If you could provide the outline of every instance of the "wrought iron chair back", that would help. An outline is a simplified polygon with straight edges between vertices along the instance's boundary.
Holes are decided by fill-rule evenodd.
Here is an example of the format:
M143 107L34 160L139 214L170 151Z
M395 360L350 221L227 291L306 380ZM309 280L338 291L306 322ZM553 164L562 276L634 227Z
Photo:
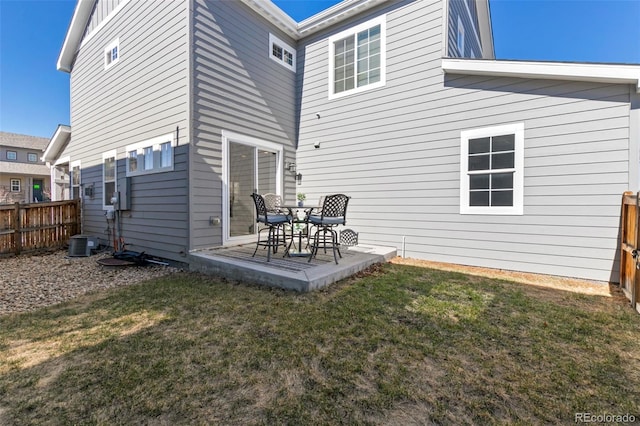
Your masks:
M332 195L327 195L324 200L324 203L322 204L321 219L326 218L342 218L344 219L342 223L344 225L346 222L346 212L348 204L350 198L346 195L342 194L334 194Z
M267 211L272 212L281 212L282 198L281 196L273 193L267 193L263 195L264 201L266 205Z

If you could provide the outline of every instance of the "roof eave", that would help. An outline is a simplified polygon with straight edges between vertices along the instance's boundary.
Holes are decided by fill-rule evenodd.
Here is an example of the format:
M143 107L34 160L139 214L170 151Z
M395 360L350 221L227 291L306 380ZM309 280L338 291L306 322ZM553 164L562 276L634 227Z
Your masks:
M581 81L620 84L630 84L635 85L636 91L640 94L640 65L605 64L585 63L551 62L523 61L478 60L442 58L442 68L445 73L451 74L499 76L508 77L546 79Z
M44 151L42 158L43 161L48 162L52 162L57 159L59 155L61 150L65 147L69 140L71 135L71 127L64 125L59 125Z
M71 72L73 62L94 5L94 0L78 0L74 12L71 22L67 31L63 45L57 61L57 69L67 73Z

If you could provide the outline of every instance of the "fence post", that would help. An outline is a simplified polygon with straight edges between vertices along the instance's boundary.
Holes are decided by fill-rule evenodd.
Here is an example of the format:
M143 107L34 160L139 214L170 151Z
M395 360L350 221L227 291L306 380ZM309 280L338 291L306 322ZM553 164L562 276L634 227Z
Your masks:
M20 203L16 202L14 205L14 220L13 218L14 226L14 250L16 255L20 255L22 248L22 233L21 226L20 207Z

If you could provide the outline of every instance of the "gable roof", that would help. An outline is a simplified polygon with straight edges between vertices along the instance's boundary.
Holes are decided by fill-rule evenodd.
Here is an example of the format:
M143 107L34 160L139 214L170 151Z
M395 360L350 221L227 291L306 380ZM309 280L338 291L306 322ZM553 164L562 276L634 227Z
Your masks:
M0 145L8 147L18 148L31 149L39 151L43 151L47 145L49 141L47 138L33 136L13 133L7 132L0 132Z
M52 162L57 159L61 151L65 148L69 141L71 136L71 127L64 125L59 125L51 139L50 139L42 157L43 161L48 162Z
M270 21L284 32L296 40L314 33L320 30L390 0L345 0L303 21L298 23L273 3L269 0L239 0L261 15L267 17ZM57 63L58 71L70 72L73 67L73 62L84 35L85 30L91 16L96 0L78 0Z

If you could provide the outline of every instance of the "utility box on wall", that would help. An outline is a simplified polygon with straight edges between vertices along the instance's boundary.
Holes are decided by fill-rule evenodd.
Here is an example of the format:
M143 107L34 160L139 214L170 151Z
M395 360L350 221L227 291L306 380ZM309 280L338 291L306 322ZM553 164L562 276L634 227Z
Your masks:
M114 207L118 210L131 210L131 177L125 177L118 180L117 185L117 202Z

